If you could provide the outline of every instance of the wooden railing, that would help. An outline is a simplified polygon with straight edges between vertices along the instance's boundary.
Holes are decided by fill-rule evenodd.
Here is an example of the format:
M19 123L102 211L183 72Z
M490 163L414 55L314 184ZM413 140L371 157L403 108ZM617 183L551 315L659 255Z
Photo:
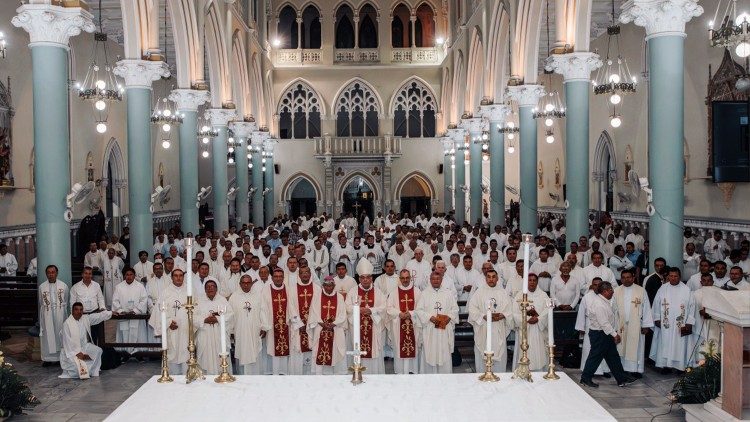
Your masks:
M327 137L315 138L315 154L319 156L331 155L336 156L370 156L401 155L401 138L387 135L380 137Z

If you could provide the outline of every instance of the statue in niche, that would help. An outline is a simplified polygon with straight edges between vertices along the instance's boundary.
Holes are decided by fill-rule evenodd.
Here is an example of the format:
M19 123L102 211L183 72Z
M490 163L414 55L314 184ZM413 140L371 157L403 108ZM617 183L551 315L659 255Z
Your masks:
M541 161L539 161L538 166L538 171L537 169L538 177L538 186L539 188L543 188L544 187L543 176L543 166Z
M624 175L624 182L626 185L630 185L629 177L629 173L632 169L633 164L632 149L630 145L627 145L625 150Z
M0 81L0 186L14 186L14 178L12 172L12 121L14 114L14 110L12 106L12 102L10 86L10 78L7 79L7 86Z
M555 164L555 187L560 189L561 185L561 174L560 163L559 159L556 159Z
M165 186L164 181L164 168L163 163L160 163L159 166L158 170L159 182L159 186L163 187Z
M94 172L93 157L91 152L89 152L86 159L86 173L87 181L91 182L94 181Z

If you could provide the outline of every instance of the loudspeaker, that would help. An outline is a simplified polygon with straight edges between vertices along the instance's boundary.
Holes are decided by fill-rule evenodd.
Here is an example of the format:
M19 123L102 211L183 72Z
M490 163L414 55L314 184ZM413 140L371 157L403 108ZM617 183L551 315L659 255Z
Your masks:
M438 172L439 174L443 174L444 170L443 165L442 163L438 165Z
M278 164L274 164L274 171L276 175L279 175L280 173L280 165Z

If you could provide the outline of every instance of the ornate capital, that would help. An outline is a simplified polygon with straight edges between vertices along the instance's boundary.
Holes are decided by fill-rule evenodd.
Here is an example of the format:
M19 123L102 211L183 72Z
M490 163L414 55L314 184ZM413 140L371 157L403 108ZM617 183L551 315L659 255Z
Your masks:
M518 102L519 107L533 107L537 106L540 98L545 95L545 90L543 85L519 85L517 86L510 86L506 88L506 95L512 99Z
M270 136L264 140L263 147L266 152L268 152L273 153L275 145L278 142L274 139L271 139Z
M685 37L685 25L694 17L700 16L703 12L703 8L699 6L697 0L630 0L621 7L623 11L619 19L621 23L626 24L632 22L636 25L644 27L647 35L646 39L661 36L680 36Z
M441 140L444 151L450 151L454 146L454 141L449 136L445 136L441 138Z
M454 143L459 145L459 146L463 147L465 140L465 128L455 128L447 130L448 136Z
M269 132L261 131L255 131L251 133L251 144L256 147L262 147L264 144L266 140L270 138L270 134Z
M510 106L503 104L492 104L488 105L484 105L480 106L480 112L483 118L487 119L490 122L501 122L505 121L505 118L510 115L511 111Z
M230 128L234 133L236 137L248 140L250 138L253 132L257 131L257 124L254 122L234 122L230 124Z
M189 89L175 89L169 94L169 99L175 103L180 111L197 111L199 106L209 101L210 97L210 91Z
M580 81L591 81L591 72L602 66L602 62L597 53L587 52L575 52L566 54L554 54L547 58L545 62L545 70L552 71L563 76L565 82Z
M463 128L471 134L479 134L483 131L485 127L485 123L483 119L479 117L468 118L462 119L459 126Z
M132 59L125 59L117 62L114 71L115 75L122 77L127 88L151 88L153 82L162 78L170 77L170 72L166 63L162 61L152 61Z
M205 110L205 118L210 121L213 126L228 126L229 122L233 121L237 117L235 109L211 108Z
M15 11L19 14L12 18L11 22L16 27L22 28L30 34L30 46L47 44L59 47L68 48L69 40L72 36L78 35L83 31L90 33L96 29L93 20L93 14L79 7L64 7L45 4L24 4Z

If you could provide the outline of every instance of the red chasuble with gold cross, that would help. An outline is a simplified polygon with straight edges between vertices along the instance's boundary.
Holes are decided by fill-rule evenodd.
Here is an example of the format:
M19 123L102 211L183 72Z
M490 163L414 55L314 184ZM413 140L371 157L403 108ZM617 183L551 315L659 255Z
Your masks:
M278 290L271 288L273 319L274 343L274 351L273 356L278 357L289 356L290 352L289 347L289 327L287 323L287 293L285 288Z
M329 330L325 328L321 330L316 357L316 364L323 366L331 366L332 364L333 349L334 345L334 335L335 333L333 328ZM320 314L325 323L333 323L335 319L337 311L337 294L330 296L325 295L325 293L322 293L321 298L321 305Z
M306 328L309 314L309 309L313 294L313 286L311 282L307 285L302 285L298 283L297 285L298 305L298 309L300 317ZM311 350L309 342L309 337L306 331L301 331L300 336L301 350L303 353L312 351Z
M412 318L407 318L405 319L401 319L400 328L400 345L399 356L401 359L416 358L416 340ZM407 312L415 310L414 287L407 290L397 289L399 297L399 307L401 312Z
M361 344L362 358L372 358L373 323L371 315L367 315L361 314L360 328ZM360 308L370 308L374 307L375 301L375 288L372 286L368 292L359 287L358 292Z

